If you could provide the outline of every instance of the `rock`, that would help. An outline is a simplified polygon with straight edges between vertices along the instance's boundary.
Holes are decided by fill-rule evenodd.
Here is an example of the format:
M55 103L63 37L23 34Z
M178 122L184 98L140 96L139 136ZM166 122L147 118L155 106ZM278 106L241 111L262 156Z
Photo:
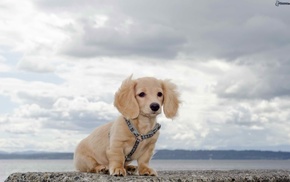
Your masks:
M232 170L228 171L210 170L206 170L202 171L158 171L159 177L141 176L132 175L124 177L116 177L108 175L102 174L87 173L75 172L38 172L18 173L14 173L9 176L5 181L6 182L46 182L55 182L60 181L67 182L72 181L76 182L80 181L84 182L99 181L107 181L111 182L116 181L123 182L121 181L152 182L167 181L174 182L172 181L185 182L191 181L195 182L214 181L233 181L237 182L241 181L254 182L258 181L281 182L290 182L290 170Z

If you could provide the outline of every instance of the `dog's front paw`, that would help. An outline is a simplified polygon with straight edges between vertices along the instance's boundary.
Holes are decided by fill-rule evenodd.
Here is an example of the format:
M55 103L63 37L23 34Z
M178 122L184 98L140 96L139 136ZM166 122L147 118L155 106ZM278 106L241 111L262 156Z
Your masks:
M125 168L127 172L128 175L133 175L137 173L138 167L138 166L131 165L127 165L126 167L125 165Z
M109 172L107 167L102 165L99 165L95 167L95 172L98 173L108 174L108 172Z
M141 169L139 169L139 175L146 176L157 176L157 173L154 169L145 167Z
M110 169L110 175L117 176L126 176L126 172L125 168L121 167L120 168L116 168Z

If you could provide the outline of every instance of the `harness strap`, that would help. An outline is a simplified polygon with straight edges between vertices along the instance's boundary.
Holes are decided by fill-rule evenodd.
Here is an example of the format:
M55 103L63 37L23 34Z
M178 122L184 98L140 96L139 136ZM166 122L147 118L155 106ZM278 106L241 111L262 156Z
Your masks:
M129 128L129 129L131 132L136 138L135 144L134 145L132 149L128 155L126 156L125 157L126 162L132 160L131 158L134 153L137 149L137 148L140 143L141 142L145 139L151 138L161 127L162 126L158 123L157 122L153 129L154 130L149 131L147 134L143 135L139 134L139 132L137 130L128 119L124 118Z

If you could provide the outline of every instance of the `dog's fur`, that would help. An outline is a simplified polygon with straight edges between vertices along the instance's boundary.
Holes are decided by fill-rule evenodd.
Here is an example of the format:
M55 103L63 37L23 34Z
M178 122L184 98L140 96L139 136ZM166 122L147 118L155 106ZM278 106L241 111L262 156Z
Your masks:
M76 149L74 156L74 163L77 170L84 172L108 172L112 175L119 176L124 176L128 173L133 172L138 169L139 175L145 175L158 176L155 170L149 167L149 162L153 154L156 142L159 135L159 131L152 137L144 140L141 142L132 157L133 160L137 160L138 167L127 165L131 162L125 162L125 157L131 150L136 140L135 136L130 131L124 119L125 118L130 119L131 123L133 124L140 134L146 134L153 129L156 123L156 116L161 113L161 106L163 106L163 110L167 118L174 118L177 113L179 105L178 93L174 84L167 80L161 80L151 77L146 77L133 80L131 76L124 81L115 95L114 105L122 115L113 122L108 123L97 128L87 137L80 142ZM153 111L150 106L152 103L160 105L160 107L157 111ZM143 92L145 94L139 94Z

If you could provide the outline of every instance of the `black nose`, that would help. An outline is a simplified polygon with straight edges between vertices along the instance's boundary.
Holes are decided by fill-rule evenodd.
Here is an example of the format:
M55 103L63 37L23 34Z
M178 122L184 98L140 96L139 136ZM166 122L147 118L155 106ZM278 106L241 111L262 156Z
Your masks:
M151 110L154 111L158 111L160 107L158 103L151 103L150 106Z

